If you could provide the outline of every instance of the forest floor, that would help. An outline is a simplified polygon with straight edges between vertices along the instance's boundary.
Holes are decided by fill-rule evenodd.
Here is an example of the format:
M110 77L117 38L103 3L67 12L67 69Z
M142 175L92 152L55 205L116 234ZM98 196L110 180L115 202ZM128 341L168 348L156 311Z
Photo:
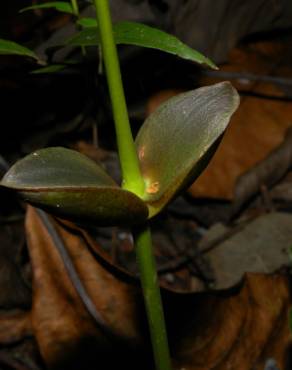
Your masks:
M240 93L241 103L229 126L217 152L207 168L194 184L151 222L156 257L166 316L174 368L191 370L229 369L246 370L291 370L291 297L290 293L292 242L292 34L286 33L270 37L252 38L232 49L227 62L219 66L219 71L210 71L156 52L121 49L122 69L133 131L137 132L145 118L167 99L183 91L229 79ZM1 209L0 214L0 369L39 370L49 367L63 369L92 369L91 361L108 369L125 366L129 369L150 369L152 365L132 236L128 229L78 226L48 216L47 220L59 236L59 241L67 252L65 259L60 254L52 230L34 208L28 207L9 191L0 188ZM118 182L120 175L108 95L103 76L97 75L95 55L90 53L87 60L56 74L31 75L32 63L5 56L0 60L0 93L2 104L2 118L0 171L1 177L16 160L37 149L50 146L64 146L77 150L103 165ZM92 302L108 324L110 330L118 331L122 338L111 338L104 333L84 306L84 299L78 292L78 280L83 283ZM66 263L67 257L79 275L77 281ZM64 16L59 22L68 22Z

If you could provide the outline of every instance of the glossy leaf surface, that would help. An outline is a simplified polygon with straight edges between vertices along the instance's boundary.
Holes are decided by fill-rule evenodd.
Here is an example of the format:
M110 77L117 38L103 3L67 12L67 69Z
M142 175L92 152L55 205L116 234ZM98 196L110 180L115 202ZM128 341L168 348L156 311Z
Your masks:
M120 22L114 25L114 37L117 44L124 44L156 49L172 54L176 55L184 59L190 60L200 64L204 64L215 69L217 68L212 61L207 58L197 51L191 48L172 35L160 30L140 23L130 22ZM98 31L97 27L87 27L68 41L68 44L76 46L94 46L99 45L100 41L98 37Z
M29 57L34 59L39 60L38 56L31 50L19 44L9 40L0 39L0 55L17 55Z
M20 10L20 13L31 10L42 9L54 9L58 11L67 13L72 14L73 14L73 10L71 4L67 2L48 2L46 3L33 5L28 7L26 7Z
M7 187L18 190L24 199L30 203L62 217L81 222L97 223L101 225L116 225L121 224L129 225L141 222L147 218L148 212L146 205L135 195L118 187L106 172L94 162L85 156L73 150L62 148L46 148L29 155L15 164L2 179L1 185Z
M215 151L230 119L239 104L239 98L235 89L227 81L215 85L202 88L181 94L169 100L150 115L141 128L135 140L146 188L144 198L149 207L151 217L160 211L177 193L196 179L208 163Z

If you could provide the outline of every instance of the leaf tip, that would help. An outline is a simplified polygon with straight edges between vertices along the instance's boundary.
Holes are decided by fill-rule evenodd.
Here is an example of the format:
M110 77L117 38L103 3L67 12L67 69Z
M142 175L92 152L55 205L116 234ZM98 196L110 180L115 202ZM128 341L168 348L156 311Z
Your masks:
M228 112L230 116L235 112L239 105L240 101L240 97L237 91L234 87L230 81L224 81L218 83L212 86L216 87L222 96L223 98L224 94L230 103L229 105L230 107L230 111Z
M214 70L219 70L219 67L210 59L206 57L204 63L202 63Z

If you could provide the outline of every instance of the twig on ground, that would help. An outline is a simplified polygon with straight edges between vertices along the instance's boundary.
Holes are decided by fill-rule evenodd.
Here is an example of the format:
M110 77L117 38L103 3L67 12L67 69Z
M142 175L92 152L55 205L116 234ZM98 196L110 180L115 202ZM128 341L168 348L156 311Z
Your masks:
M258 193L263 185L265 185L267 189L276 183L282 178L292 165L292 126L287 131L284 141L275 149L262 161L242 175L237 181L234 192L234 201L232 206L231 215L234 216L241 210L242 206Z

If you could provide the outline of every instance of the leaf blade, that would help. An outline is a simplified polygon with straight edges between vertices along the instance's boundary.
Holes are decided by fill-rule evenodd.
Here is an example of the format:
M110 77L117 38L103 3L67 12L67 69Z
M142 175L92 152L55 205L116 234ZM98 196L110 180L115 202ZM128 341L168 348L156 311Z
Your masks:
M61 2L49 2L42 4L38 4L30 6L24 8L19 11L21 13L32 10L43 9L54 9L58 11L70 14L74 14L73 9L70 3L66 2L63 2L59 1Z
M37 55L31 50L15 42L9 40L1 39L0 40L0 55L16 55L29 57L39 61L39 59Z
M151 217L158 213L176 194L195 180L206 166L214 153L226 128L231 116L239 104L238 94L230 84L225 82L191 91L177 96L169 100L148 117L142 126L135 141L141 169L144 178L146 190L143 199L148 205Z
M215 69L217 68L213 62L197 51L191 48L174 36L155 28L140 23L130 22L121 22L115 25L114 30L116 41L119 45L125 43L138 46L157 49L181 57L181 58L195 62L199 64L204 64Z
M144 24L133 22L120 22L114 25L113 31L116 44L123 44L139 46L148 48L157 49L197 63L206 65L214 69L217 69L216 65L209 59L197 51L191 48L182 42L176 37L158 29L149 26ZM79 33L68 40L68 44L76 46L95 46L100 44L97 27L87 27Z
M29 155L18 162L11 168L1 181L1 185L16 190L28 202L61 217L80 222L97 223L101 225L125 225L138 223L146 219L148 214L147 208L143 201L134 194L120 188L104 170L94 162L85 156L72 150L63 148L48 148L40 150Z

